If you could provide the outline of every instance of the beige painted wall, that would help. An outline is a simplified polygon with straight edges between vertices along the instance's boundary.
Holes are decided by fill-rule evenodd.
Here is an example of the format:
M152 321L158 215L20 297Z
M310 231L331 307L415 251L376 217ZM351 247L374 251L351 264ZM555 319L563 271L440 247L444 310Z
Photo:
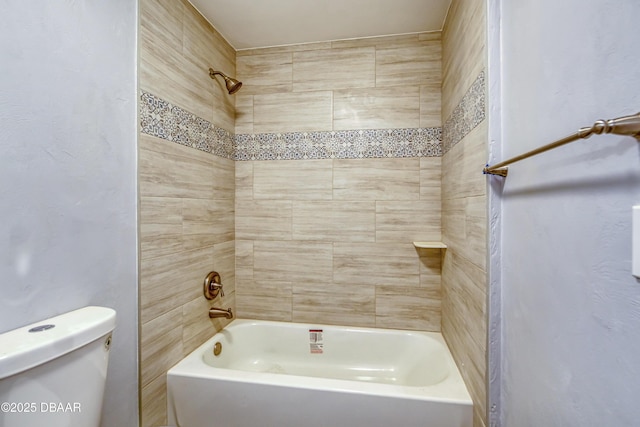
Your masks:
M445 146L454 145L442 156L442 226L443 240L448 246L442 267L442 329L474 401L474 425L478 427L486 425L486 234L486 178L480 171L487 158L487 135L486 120L475 120L473 129L458 142L463 135L445 135ZM478 84L478 77L486 68L485 27L485 2L477 0L453 0L443 31L443 57L442 116L443 122L460 120L460 114L455 113L457 106L459 110L472 109L466 116L476 116L481 112L472 110L479 107L476 99L486 91L482 84ZM477 90L473 92L474 83Z
M440 250L416 251L411 241L441 239L440 157L406 158L377 158L257 161L236 162L236 280L238 316L277 320L440 331ZM440 127L441 42L439 32L291 46L237 52L237 77L244 82L242 93L237 96L236 134Z
M234 161L141 132L139 139L140 233L140 319L141 426L166 425L166 371L227 323L225 319L210 320L207 315L210 304L202 295L202 282L209 271L216 270L221 274L225 290L225 297L214 302L217 307L235 307L234 183L235 179ZM235 52L205 20L186 1L166 0L141 0L139 49L140 89L231 132L234 128L234 101L221 84L208 78L208 66L214 66L232 75L235 71Z

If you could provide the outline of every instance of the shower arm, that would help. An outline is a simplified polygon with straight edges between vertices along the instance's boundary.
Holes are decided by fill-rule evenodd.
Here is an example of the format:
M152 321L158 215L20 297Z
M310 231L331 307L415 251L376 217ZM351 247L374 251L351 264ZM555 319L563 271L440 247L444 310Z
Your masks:
M226 88L230 95L236 93L242 86L242 82L241 82L234 78L232 78L220 71L217 71L209 67L209 74L210 78L215 80L215 75L219 75L224 78Z

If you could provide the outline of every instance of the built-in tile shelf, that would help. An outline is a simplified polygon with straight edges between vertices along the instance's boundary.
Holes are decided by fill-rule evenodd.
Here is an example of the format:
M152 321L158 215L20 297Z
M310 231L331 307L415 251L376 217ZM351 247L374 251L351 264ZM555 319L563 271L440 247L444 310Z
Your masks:
M416 248L421 249L446 249L447 245L441 242L431 241L414 241L413 244Z

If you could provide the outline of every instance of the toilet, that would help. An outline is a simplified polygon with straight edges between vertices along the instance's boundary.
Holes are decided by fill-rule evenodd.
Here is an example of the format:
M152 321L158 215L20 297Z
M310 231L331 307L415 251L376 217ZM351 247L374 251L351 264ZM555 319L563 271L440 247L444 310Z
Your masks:
M98 427L100 422L112 332L115 326L116 312L110 308L89 306L4 333L0 334L0 427L67 427L71 426Z

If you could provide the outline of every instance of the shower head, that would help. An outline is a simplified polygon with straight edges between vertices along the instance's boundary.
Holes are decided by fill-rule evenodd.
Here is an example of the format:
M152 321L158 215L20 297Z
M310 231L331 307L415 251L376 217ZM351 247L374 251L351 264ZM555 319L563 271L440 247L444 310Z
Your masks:
M230 77L219 71L215 71L211 68L209 68L209 76L213 79L216 74L220 75L224 78L226 87L230 95L235 93L242 87L242 82Z

